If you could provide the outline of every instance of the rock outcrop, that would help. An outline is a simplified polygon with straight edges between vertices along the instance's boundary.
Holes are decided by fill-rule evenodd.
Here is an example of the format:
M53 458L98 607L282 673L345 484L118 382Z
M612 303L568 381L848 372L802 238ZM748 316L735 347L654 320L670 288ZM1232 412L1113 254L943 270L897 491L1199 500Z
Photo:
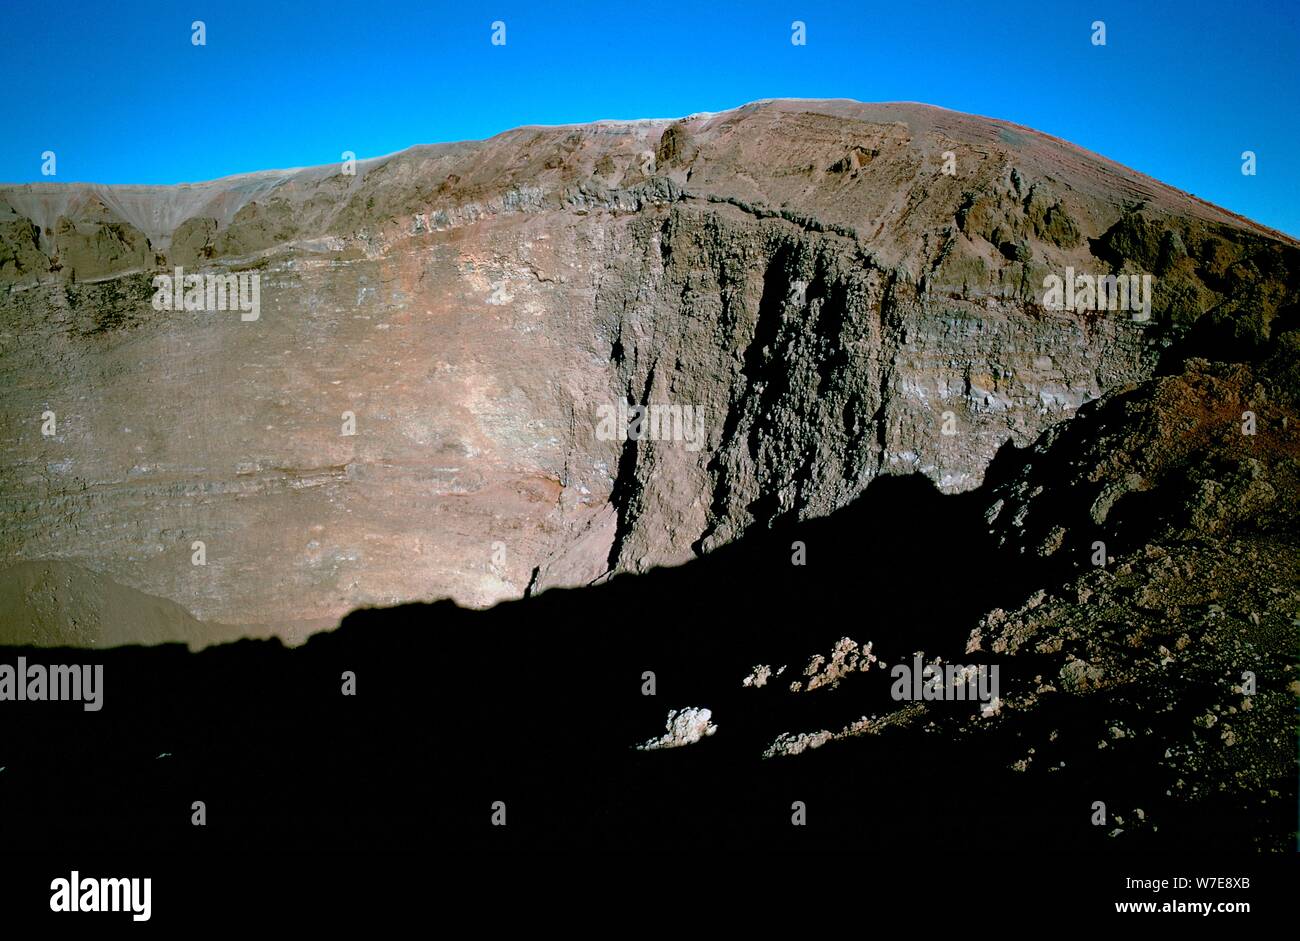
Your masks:
M974 490L1003 445L1025 446L1107 392L1149 379L1172 354L1250 355L1295 320L1300 258L1293 240L1028 128L917 105L771 101L684 119L514 130L484 142L421 147L355 165L256 174L182 187L0 186L0 451L0 563L71 561L119 584L175 601L202 621L261 626L295 639L359 606L444 597L475 606L685 561L780 522L822 517L850 503L879 475L922 473L946 493ZM193 273L258 275L261 309L254 320L230 311L154 309L152 278L179 266ZM1043 279L1067 271L1154 276L1149 320L1122 311L1054 310L1044 303ZM664 407L656 435L601 434L602 409L620 415L619 405ZM684 408L702 419L702 444L679 435Z

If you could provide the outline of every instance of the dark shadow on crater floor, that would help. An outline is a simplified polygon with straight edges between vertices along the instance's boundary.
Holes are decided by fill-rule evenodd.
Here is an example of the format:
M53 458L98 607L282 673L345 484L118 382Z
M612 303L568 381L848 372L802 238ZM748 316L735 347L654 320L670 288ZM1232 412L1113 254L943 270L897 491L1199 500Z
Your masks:
M795 757L762 760L762 751L781 732L839 728L847 718L890 711L886 671L836 690L791 696L778 689L745 689L740 682L755 664L786 665L785 686L843 636L870 642L885 663L908 662L916 649L958 657L973 623L990 607L1018 604L1041 575L1030 562L995 551L980 513L982 493L945 497L917 476L877 479L858 502L828 518L761 532L679 568L622 576L595 588L554 591L479 613L445 603L356 611L337 629L291 651L275 641L245 641L192 654L178 647L85 651L4 649L0 662L104 663L105 708L90 714L71 704L6 703L0 763L0 836L12 845L117 849L582 848L935 848L975 841L982 849L1062 849L1096 845L1101 837L1078 810L1088 795L1029 785L1007 768L1016 744L994 739L952 741L916 728L828 745ZM646 753L632 747L662 734L669 709L711 708L719 732L692 746ZM207 827L190 826L192 802L206 802ZM490 826L494 801L506 802L507 827ZM793 801L807 806L808 826L790 825ZM341 696L343 672L355 672L357 695ZM792 565L793 542L805 544L807 565ZM656 696L641 694L646 670L655 673Z

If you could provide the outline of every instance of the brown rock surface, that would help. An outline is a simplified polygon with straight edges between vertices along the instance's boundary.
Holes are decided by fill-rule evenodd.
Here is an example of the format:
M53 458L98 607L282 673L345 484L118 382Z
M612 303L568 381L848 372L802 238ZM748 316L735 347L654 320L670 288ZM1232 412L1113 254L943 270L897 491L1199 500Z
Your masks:
M32 645L53 647L66 646L91 648L114 647L126 644L186 643L194 649L247 636L270 636L272 631L252 625L230 626L196 620L177 603L128 588L70 562L21 562L0 573L0 646Z
M921 472L949 493L977 487L994 453L1008 440L1022 446L1108 390L1152 376L1163 349L1178 338L1259 344L1294 310L1300 256L1291 240L1063 142L1002 122L908 104L777 101L684 119L514 130L482 142L429 146L359 163L354 177L332 167L262 173L179 187L0 186L0 512L0 565L39 560L75 561L119 584L178 602L199 619L299 635L358 606L447 596L472 606L684 560L786 516L819 517L849 503L877 475ZM1158 278L1152 320L1044 310L1041 279L1068 266L1095 272L1151 272ZM153 310L151 278L172 268L261 275L261 316L251 323L230 312ZM597 409L622 401L703 408L705 443L600 440ZM206 543L207 565L191 565L192 541ZM41 435L43 412L56 413L55 435ZM956 156L956 176L941 173L945 151ZM356 435L342 435L345 411L355 414ZM960 433L941 433L947 411Z

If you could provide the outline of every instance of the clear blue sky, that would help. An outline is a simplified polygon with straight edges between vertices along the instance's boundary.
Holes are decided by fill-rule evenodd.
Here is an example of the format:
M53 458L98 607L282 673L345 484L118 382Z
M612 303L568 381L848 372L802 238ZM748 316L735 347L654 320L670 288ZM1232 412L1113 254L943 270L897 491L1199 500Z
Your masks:
M582 122L602 118L662 117L721 110L766 97L845 97L868 101L913 100L1009 120L1052 133L1259 221L1300 237L1300 6L1295 0L1236 0L1232 3L1044 0L1015 2L749 0L745 2L457 2L299 2L295 0L84 3L50 4L0 0L0 54L6 84L0 182L40 181L41 152L56 151L59 182L166 183L201 180L248 171L336 162L344 149L372 157L420 143L479 138L522 124ZM791 45L791 21L807 23L807 46ZM1241 175L1243 150L1258 154L1258 175ZM490 23L506 22L506 46L490 45ZM192 46L190 23L206 22L207 46ZM1090 23L1106 22L1107 46L1092 46Z

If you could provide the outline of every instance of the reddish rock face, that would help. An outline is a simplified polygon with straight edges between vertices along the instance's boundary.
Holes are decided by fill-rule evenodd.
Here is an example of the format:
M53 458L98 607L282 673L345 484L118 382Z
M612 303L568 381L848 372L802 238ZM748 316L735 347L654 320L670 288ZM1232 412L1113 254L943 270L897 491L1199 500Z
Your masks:
M679 120L518 129L483 142L423 147L343 167L271 172L181 187L19 186L0 188L0 450L0 566L58 559L116 584L171 600L221 630L300 638L359 606L448 597L472 606L686 560L781 519L823 516L850 502L879 474L923 473L947 493L975 488L1001 445L1026 445L1092 398L1150 376L1173 338L1247 346L1268 339L1274 320L1294 303L1298 253L1293 241L1105 160L1025 128L921 106L779 101ZM1067 272L1153 275L1149 318L1113 310L1050 309L1043 284ZM156 304L157 276L257 275L257 310L213 310L203 290L192 304ZM201 644L203 629L185 624L174 635ZM130 629L115 624L98 636L120 642ZM42 618L66 626L67 610L48 608ZM629 437L624 421L647 408Z

